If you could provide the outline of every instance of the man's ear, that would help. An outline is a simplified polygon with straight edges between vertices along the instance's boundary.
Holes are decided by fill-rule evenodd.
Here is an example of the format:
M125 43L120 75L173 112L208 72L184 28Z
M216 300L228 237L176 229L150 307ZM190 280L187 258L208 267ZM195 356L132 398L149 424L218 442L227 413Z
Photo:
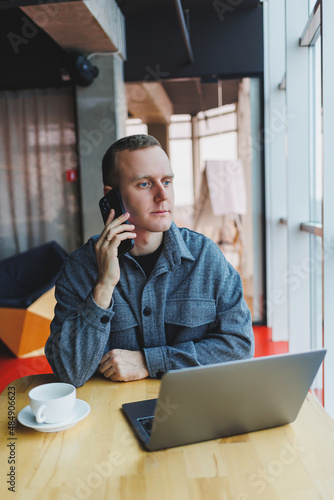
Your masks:
M104 196L110 191L112 190L112 187L108 186L104 186L103 190Z

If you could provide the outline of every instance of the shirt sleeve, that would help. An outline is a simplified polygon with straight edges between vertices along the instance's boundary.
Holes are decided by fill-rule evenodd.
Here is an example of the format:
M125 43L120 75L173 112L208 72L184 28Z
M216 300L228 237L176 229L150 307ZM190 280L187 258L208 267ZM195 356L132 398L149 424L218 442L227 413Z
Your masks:
M241 279L239 274L226 260L222 255L216 254L217 259L213 259L211 268L213 293L215 297L216 309L215 320L211 323L202 338L195 341L190 340L175 344L158 347L144 348L144 352L149 373L153 377L159 378L164 373L170 370L249 358L254 355L254 338L250 311L244 299Z
M87 292L87 297L80 296L75 290L80 290L84 293L85 289L76 278L71 267L66 265L56 285L56 298L57 302L54 319L51 324L51 332L45 347L45 353L54 373L59 380L70 383L77 387L81 386L94 374L103 355L110 333L110 322L114 315L112 302L110 309L101 309L94 301L91 291Z

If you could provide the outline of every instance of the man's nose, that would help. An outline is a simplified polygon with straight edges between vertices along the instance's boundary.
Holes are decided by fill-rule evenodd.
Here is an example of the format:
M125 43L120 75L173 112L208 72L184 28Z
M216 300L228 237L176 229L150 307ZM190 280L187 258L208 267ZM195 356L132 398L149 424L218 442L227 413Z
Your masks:
M155 201L163 201L167 199L167 195L165 187L161 184L158 184L156 188L155 197L154 196Z

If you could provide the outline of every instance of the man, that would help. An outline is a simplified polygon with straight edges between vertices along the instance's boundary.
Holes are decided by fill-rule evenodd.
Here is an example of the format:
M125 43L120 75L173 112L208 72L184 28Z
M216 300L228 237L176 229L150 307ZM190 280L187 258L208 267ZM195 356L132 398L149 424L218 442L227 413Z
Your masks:
M113 209L100 236L93 237L82 247L70 255L64 265L56 286L57 305L45 351L54 372L59 379L81 387L97 370L111 381L139 380L148 377L159 378L168 370L251 357L254 349L251 315L244 300L240 276L226 260L216 244L204 236L184 228L180 229L172 222L174 205L173 173L167 156L156 139L146 135L136 135L121 139L112 145L104 156L102 165L105 195L110 189L119 188L127 213L115 219ZM120 241L134 238L135 244L132 250L118 258L117 253Z

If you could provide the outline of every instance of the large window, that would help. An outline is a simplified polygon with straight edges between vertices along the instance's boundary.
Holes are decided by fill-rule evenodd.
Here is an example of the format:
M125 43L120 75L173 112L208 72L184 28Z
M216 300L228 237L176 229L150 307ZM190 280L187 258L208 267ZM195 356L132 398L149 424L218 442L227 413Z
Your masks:
M334 310L333 306L334 286L334 202L333 191L334 181L333 158L334 105L333 90L334 71L332 61L334 5L333 0L273 0L264 3L266 48L265 91L266 113L268 130L278 111L285 117L285 131L284 143L278 134L271 135L273 141L267 141L266 162L267 185L266 194L267 203L268 265L267 269L268 283L267 294L274 311L271 317L273 330L285 331L289 341L289 350L293 352L325 347L327 351L323 370L320 370L313 385L313 390L328 411L334 416ZM280 200L286 207L286 216L280 215L279 203L273 208L272 200ZM279 221L285 221L285 231ZM281 317L286 317L286 322L280 323ZM284 181L280 184L280 175Z
M263 225L262 200L263 196L261 178L262 172L261 143L259 136L261 116L260 105L261 97L259 79L244 79L237 84L237 102L200 112L195 117L188 114L172 115L166 136L169 134L169 154L175 177L174 181L175 201L174 221L180 226L185 226L200 232L213 239L221 249L227 259L240 273L243 282L245 298L250 308L254 323L263 323L264 317L263 303L264 299L263 273L264 261L262 234ZM208 183L208 163L217 165L221 174L219 178L222 188L228 180L230 187L230 197L221 189L220 194L224 199L236 197L245 200L246 210L237 213L225 211L219 214L214 213L213 204ZM139 120L131 119L127 123L127 134L147 133L147 126ZM224 170L226 163L231 163L228 171ZM236 184L238 188L245 187L242 191L235 189ZM243 186L239 185L242 176ZM239 164L242 171L239 176Z
M173 115L171 123L169 127L169 135L170 159L175 175L174 190L175 188L175 202L177 209L185 211L187 214L192 209L194 201L193 178L192 155L192 140L191 119L190 115Z
M236 105L232 104L214 110L210 110L205 113L199 113L200 156L202 169L204 166L205 161L218 159L233 160L238 158L238 143L237 120Z

